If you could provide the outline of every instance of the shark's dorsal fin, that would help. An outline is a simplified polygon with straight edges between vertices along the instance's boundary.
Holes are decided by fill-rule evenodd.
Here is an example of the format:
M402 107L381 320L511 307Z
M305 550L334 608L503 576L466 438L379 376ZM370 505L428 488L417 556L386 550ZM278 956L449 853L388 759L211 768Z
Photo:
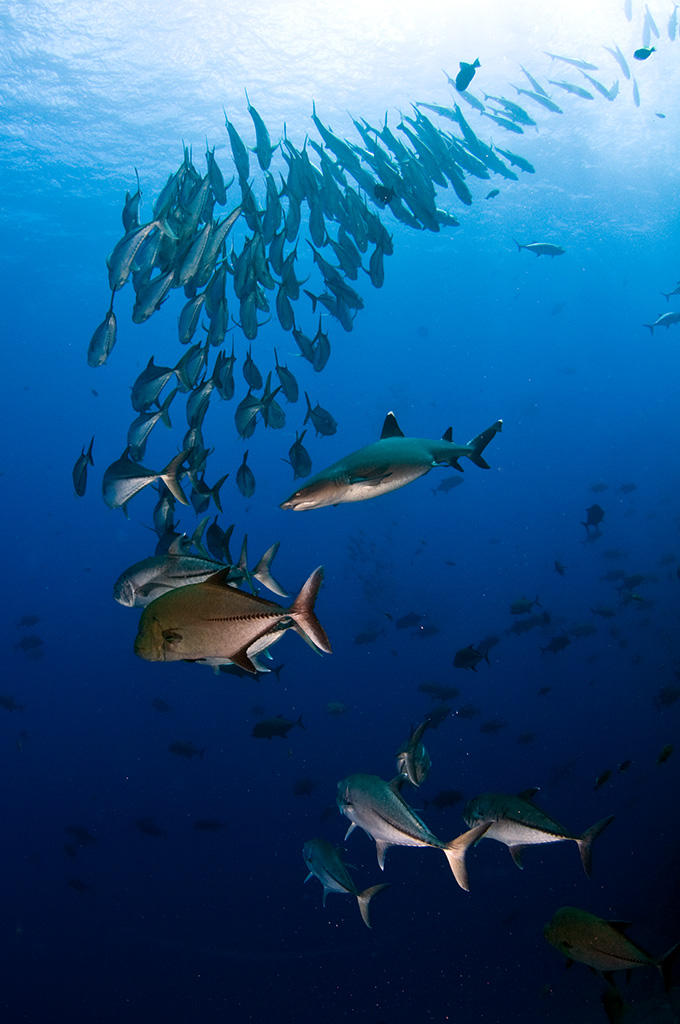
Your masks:
M448 427L442 436L442 440L449 442L453 441L452 431L452 427Z
M391 410L386 416L381 433L380 438L381 439L396 437L403 437L404 435L399 426L394 414Z
M630 921L618 920L608 920L608 924L617 931L624 934L628 927L630 927L631 923Z

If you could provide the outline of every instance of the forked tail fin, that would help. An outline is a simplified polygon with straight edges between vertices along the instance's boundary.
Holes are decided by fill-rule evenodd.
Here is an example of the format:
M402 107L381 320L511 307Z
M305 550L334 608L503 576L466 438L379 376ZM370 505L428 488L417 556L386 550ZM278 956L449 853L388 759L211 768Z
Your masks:
M497 433L502 430L502 420L497 420L495 423L468 442L466 447L471 450L466 453L468 458L476 465L480 468L486 469L490 468L489 465L482 456L483 451Z
M183 462L185 461L188 455L188 451L183 451L172 459L159 475L161 479L171 493L181 504L188 505L189 503L182 489L178 479L178 474Z
M276 542L264 553L255 567L252 571L252 576L271 591L282 597L289 597L287 593L273 577L271 574L271 564L280 546L280 542Z
M492 823L486 822L467 831L445 845L443 849L451 869L457 882L465 891L469 891L467 868L465 862L465 854L469 846L481 839L489 828Z
M361 892L357 893L357 899L362 919L368 928L371 928L369 917L369 907L372 897L384 888L388 887L389 883L382 883L367 888Z
M614 819L614 815L611 815L599 821L584 832L577 842L585 874L590 878L592 862L592 844L595 839Z
M314 612L314 605L323 577L323 567L318 567L310 576L301 589L289 611L295 629L302 638L319 650L328 653L332 653L330 643L324 630Z

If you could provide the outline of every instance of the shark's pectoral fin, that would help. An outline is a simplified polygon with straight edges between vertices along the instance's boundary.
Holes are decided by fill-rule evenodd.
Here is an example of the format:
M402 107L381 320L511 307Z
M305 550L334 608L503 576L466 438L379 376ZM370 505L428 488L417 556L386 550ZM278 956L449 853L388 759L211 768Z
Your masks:
M358 472L351 475L349 479L349 484L364 484L370 486L377 486L385 480L393 475L392 470L383 470L377 469L373 471Z

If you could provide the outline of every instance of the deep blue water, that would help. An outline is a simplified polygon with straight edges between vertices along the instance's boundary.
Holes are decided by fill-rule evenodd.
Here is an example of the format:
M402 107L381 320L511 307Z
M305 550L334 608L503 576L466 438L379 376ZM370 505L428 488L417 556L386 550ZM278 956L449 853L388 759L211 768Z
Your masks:
M109 303L105 259L122 233L119 209L140 168L144 219L187 142L201 174L206 133L228 178L231 160L221 107L253 142L242 89L266 116L274 142L283 130L301 148L314 95L321 120L358 145L346 108L380 126L387 107L392 128L413 100L452 105L453 95L439 71L446 49L449 72L475 55L468 16L455 37L414 44L413 84L388 31L373 74L359 75L361 47L331 50L328 66L307 78L263 39L278 24L240 14L234 26L233 75L212 60L155 74L157 39L146 21L137 47L150 53L147 81L124 75L129 25L91 23L77 4L8 6L0 22L6 46L3 151L4 526L7 591L2 693L22 707L0 712L3 813L2 1014L5 1021L220 1021L502 1022L602 1020L602 981L577 964L568 973L541 931L564 903L631 923L630 937L657 956L679 938L677 751L659 764L661 749L676 742L680 701L677 326L648 332L642 325L680 306L659 296L677 281L677 44L669 38L670 3L651 8L662 35L650 62L636 65L641 104L602 47L615 38L629 59L644 39L644 8L613 9L607 37L586 23L517 26L514 36L490 38L472 91L510 96L521 62L538 77L584 82L570 66L551 64L543 49L598 61L601 81L622 80L619 97L588 102L550 87L562 116L531 106L539 128L516 136L464 109L479 136L525 156L537 169L516 182L469 180L474 202L464 207L448 189L437 198L462 224L436 233L409 229L373 205L395 242L380 290L362 273L355 286L365 300L350 334L325 315L333 354L324 372L315 374L273 316L252 344L259 368L273 369L273 349L340 424L333 438L306 436L315 471L378 437L386 412L393 409L405 434L438 438L449 425L462 443L501 417L504 429L487 448L489 472L465 462L464 484L445 494L435 489L452 471L442 469L377 500L294 514L277 508L294 487L285 455L304 419L303 400L287 408L286 428L239 439L232 415L246 389L240 369L248 344L236 327L236 400L212 399L205 426L210 482L228 471L221 524L235 523L233 551L247 532L251 561L280 539L273 572L293 594L316 565L326 567L317 609L334 651L320 658L290 633L272 651L279 672L238 680L191 664L146 664L132 653L139 614L112 601L112 583L126 567L154 552L151 491L130 501L127 518L101 501L102 472L120 455L133 417L128 390L151 356L172 367L183 353L177 339L178 291L141 327L131 324L131 286L117 295L118 341L105 367L87 367L87 344ZM595 845L593 877L585 878L572 842L529 849L520 873L501 844L485 841L468 854L471 893L461 892L437 849L391 848L369 932L350 897L330 895L324 910L318 881L303 885L302 844L317 834L342 845L347 823L334 806L337 780L357 771L392 778L397 746L437 703L417 688L425 682L458 687L448 719L424 737L434 765L423 787L403 794L445 841L463 831L462 801L441 809L431 802L440 790L517 792L538 785L540 806L577 834L609 813L616 819ZM629 1021L669 1019L659 976L650 968L621 983ZM172 406L173 431L156 426L142 463L159 469L179 450L185 429L184 398ZM343 852L360 889L382 880L371 839L356 831ZM551 622L515 637L509 605L537 595ZM491 635L499 640L475 673L453 669L454 652ZM94 433L94 462L83 499L74 497L70 467ZM304 722L284 739L253 739L255 722L279 714ZM253 498L243 499L234 479L246 448L258 484ZM513 239L559 243L566 253L555 260L515 249ZM605 511L600 537L589 540L581 521L596 501ZM182 49L182 25L171 20L159 37L173 55ZM317 322L304 298L295 306L300 326L313 335ZM645 577L629 589L602 578L613 569ZM190 761L167 750L178 739L206 750ZM180 528L192 533L198 517L179 508ZM564 634L571 644L557 654L540 650ZM396 628L409 612L430 630ZM88 38L104 57L87 69ZM223 824L215 833L194 828L204 818ZM151 819L162 835L141 831L138 820ZM294 795L299 780L312 780L311 794ZM312 23L305 57L324 26ZM196 8L205 45L207 11Z

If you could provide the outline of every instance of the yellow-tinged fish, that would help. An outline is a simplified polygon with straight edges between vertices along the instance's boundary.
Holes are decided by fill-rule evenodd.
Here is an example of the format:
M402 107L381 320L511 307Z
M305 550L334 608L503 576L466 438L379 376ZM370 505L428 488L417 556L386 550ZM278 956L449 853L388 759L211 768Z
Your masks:
M667 984L671 960L680 948L680 943L676 943L662 957L652 957L626 937L625 930L630 922L607 921L579 908L566 906L557 910L552 919L544 928L545 938L571 961L581 962L598 971L605 972L648 966L658 967Z
M216 573L204 582L174 589L151 602L142 615L135 644L135 654L149 661L175 661L182 660L223 664L231 662L248 672L256 672L253 657L276 642L291 627L316 650L331 653L330 641L314 612L314 605L323 576L323 567L318 567L309 577L291 606L286 608L228 585L229 569Z

